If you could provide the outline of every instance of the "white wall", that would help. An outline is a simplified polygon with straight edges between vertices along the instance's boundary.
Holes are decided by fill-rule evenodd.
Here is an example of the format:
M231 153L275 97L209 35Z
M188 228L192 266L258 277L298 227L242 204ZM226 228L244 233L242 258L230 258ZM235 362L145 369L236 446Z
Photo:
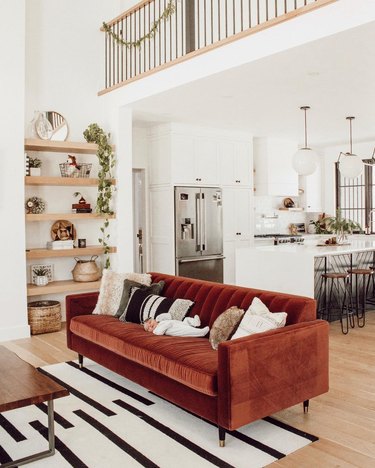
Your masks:
M1 49L0 58L0 92L1 98L0 115L1 127L0 150L0 212L1 216L0 243L2 247L2 266L0 270L0 283L1 287L0 302L0 342L12 339L28 336L29 328L27 324L24 226L24 194L23 189L24 167L23 135L24 105L24 82L25 0L1 0L0 5L0 16L3 20L3 24L0 30L0 45Z
M90 123L96 122L105 129L108 129L110 120L103 101L97 97L97 93L104 85L104 33L99 30L103 21L108 21L120 13L120 0L63 0L33 0L26 3L26 122L32 119L34 110L55 110L64 115L68 122L70 129L69 140L83 140L82 133Z

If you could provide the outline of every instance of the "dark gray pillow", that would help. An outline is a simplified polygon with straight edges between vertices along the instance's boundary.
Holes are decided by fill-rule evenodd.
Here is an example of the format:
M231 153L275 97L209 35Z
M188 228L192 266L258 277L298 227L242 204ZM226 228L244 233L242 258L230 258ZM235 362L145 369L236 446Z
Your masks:
M126 279L125 279L123 284L124 284L122 295L118 309L114 317L118 318L122 315L126 308L128 303L131 290L131 287L136 287L142 290L147 292L149 294L153 294L160 295L164 287L165 283L164 281L159 281L158 283L154 283L149 286L146 286L140 283Z

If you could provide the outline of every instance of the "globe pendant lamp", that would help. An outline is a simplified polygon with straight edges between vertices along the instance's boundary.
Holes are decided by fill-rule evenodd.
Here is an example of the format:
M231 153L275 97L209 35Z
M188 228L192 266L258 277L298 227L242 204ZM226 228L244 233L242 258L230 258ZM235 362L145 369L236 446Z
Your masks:
M353 153L352 148L352 122L356 117L346 117L350 124L350 152L344 153L340 152L338 160L338 167L340 172L343 177L350 178L355 178L361 175L364 167L363 161L359 157Z
M304 147L299 149L294 155L292 161L292 165L295 171L300 175L309 175L313 173L316 169L318 164L318 158L315 152L307 146L307 120L306 111L311 108L308 106L304 106L299 108L304 111L304 119L305 139L305 143Z

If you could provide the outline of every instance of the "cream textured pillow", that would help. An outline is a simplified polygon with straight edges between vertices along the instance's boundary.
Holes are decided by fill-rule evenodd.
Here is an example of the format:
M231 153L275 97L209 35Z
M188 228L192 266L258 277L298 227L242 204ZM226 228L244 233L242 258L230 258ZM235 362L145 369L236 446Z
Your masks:
M151 274L125 273L118 273L104 268L100 289L98 301L94 310L92 313L94 314L115 315L118 309L122 295L124 279L128 279L150 287L151 282Z
M234 339L249 335L266 331L273 329L284 327L286 322L287 313L283 312L279 312L271 313L267 307L259 298L255 297L240 323L237 330L230 339Z
M212 326L210 331L209 340L213 349L217 350L220 342L227 341L240 322L245 313L244 310L240 309L236 306L232 306L217 317Z

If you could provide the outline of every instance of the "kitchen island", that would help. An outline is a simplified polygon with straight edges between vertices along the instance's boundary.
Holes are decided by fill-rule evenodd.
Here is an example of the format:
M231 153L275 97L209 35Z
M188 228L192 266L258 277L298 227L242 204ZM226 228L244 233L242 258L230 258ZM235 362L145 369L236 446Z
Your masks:
M308 238L302 243L283 244L239 249L236 250L236 285L269 290L318 298L320 286L320 278L322 273L331 271L342 272L352 267L359 268L366 268L375 264L375 236L357 235L350 237L348 245L320 245L330 236Z

